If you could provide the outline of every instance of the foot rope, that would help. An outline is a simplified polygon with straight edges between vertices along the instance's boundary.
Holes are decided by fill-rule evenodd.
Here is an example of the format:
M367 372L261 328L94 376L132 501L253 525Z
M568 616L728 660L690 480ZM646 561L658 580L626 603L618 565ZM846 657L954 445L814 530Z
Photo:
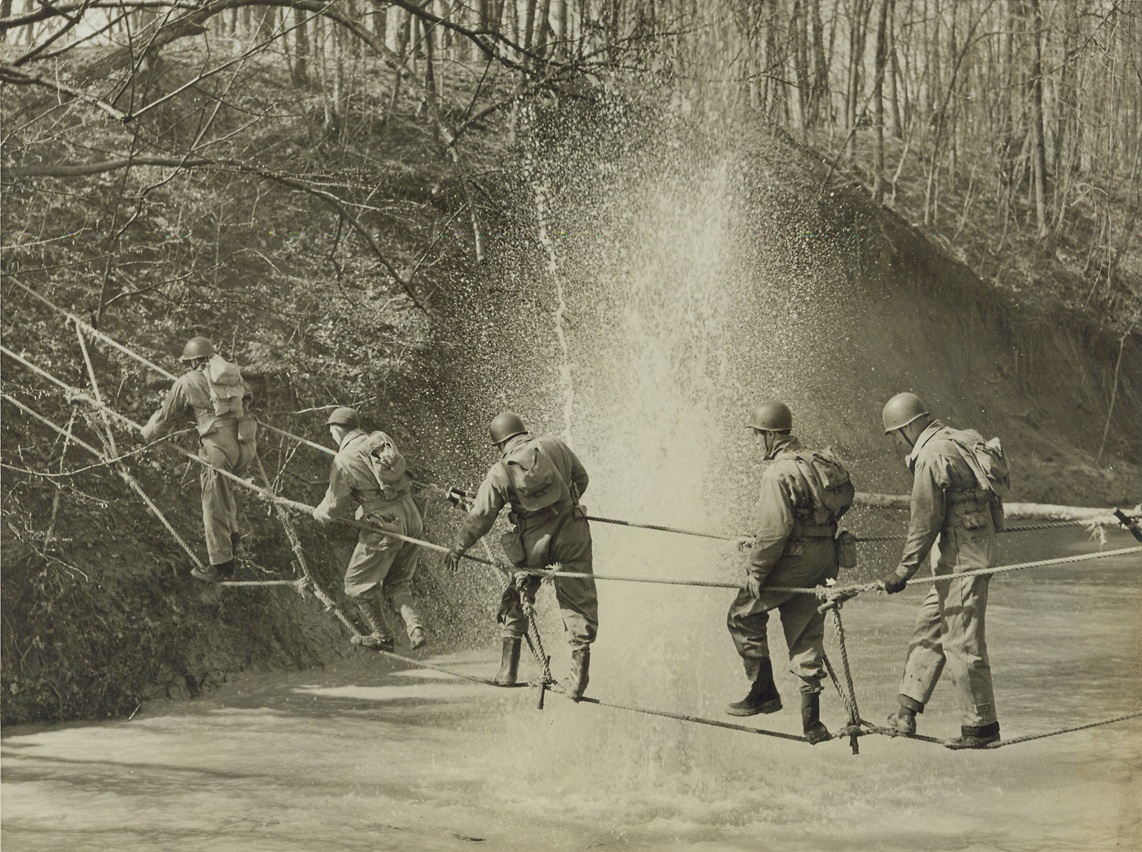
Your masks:
M76 326L95 397L65 383L0 344L0 351L63 389L72 399L84 402L103 415L107 451L98 450L5 393L3 398L102 460L122 475L198 566L197 557L124 468L110 429L113 420L139 433L141 426L103 403L82 332L86 331L166 376L171 375L21 284L22 288L62 313ZM851 716L848 726L838 736L849 736L853 751L857 754L857 737L868 732L938 743L935 738L904 734L860 720L839 611L841 597L878 589L878 583L853 586L827 588L767 587L774 591L815 595L828 601L824 607L832 611L847 689L843 691L828 659L825 664ZM584 697L577 702L796 741L806 741L805 737L689 715ZM1142 547L1129 547L1111 551L1041 560L922 579L934 582L1070 563L1142 552ZM293 586L300 594L309 591L356 636L362 635L325 592L310 578L298 551L299 567L304 576L300 580L224 581L225 586ZM541 696L544 689L567 694L552 677L531 606L527 604L528 644L542 671ZM599 580L740 589L741 585L699 580L668 580L660 578L630 577L580 572L559 572L568 577L589 577ZM1000 747L1138 718L1142 711L1107 719L1004 740L990 747ZM230 472L214 469L275 506L311 514L311 506L286 499ZM388 651L376 652L413 666L428 668L475 683L497 686L493 680L472 676ZM381 526L341 520L342 524L368 529L433 550L448 552L448 548L404 535ZM734 539L709 533L603 518L590 518L600 522L727 540ZM1069 520L1009 528L1011 532L1039 530L1100 522L1088 520ZM521 572L513 566L464 554L468 560L489 564L506 574ZM547 579L555 575L555 570L526 569L522 572ZM189 459L210 467L208 462L191 453L174 448ZM862 541L899 540L902 536L858 538ZM287 436L325 451L323 447L283 432ZM289 536L296 552L301 548L294 534ZM288 533L293 531L282 514Z

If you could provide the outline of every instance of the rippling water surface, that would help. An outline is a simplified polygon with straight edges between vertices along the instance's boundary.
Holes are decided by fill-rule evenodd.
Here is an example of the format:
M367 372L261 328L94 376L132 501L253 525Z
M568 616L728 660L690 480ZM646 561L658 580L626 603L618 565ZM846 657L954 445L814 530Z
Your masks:
M933 744L863 737L857 757L841 739L816 746L571 703L553 695L539 711L534 690L484 688L428 670L401 670L363 653L341 667L290 675L244 676L200 700L148 703L131 721L6 731L3 740L3 846L9 850L180 850L715 849L917 849L1090 850L1139 848L1142 722L1134 720L984 752L952 752ZM995 579L989 628L1003 733L1018 736L1135 711L1140 703L1139 560L1129 557ZM589 695L714 718L745 686L722 621L729 594L719 589L684 595L686 615L679 616L678 589L602 583L603 627ZM877 720L890 710L909 628L922 588L890 598L871 596L845 606L844 621L862 714ZM1094 548L1073 531L1031 537L1005 536L1005 562ZM953 736L958 724L945 683L921 720L921 733ZM793 677L778 673L787 708L772 716L746 721L791 734L799 731ZM496 665L491 649L430 658L463 671L486 674ZM659 630L626 631L622 615L631 609L663 615ZM845 715L835 693L825 693L824 717L834 727ZM557 670L566 663L558 634L548 630ZM1114 536L1110 547L1128 546L1130 539Z

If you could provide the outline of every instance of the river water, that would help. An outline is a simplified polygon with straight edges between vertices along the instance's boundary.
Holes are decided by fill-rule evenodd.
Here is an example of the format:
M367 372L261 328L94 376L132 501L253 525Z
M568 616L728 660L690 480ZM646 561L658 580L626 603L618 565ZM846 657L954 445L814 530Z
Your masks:
M5 730L2 742L2 842L5 850L192 850L709 849L914 849L1093 850L1138 848L1142 834L1142 721L1137 719L983 752L952 752L934 744L873 736L861 738L859 756L841 739L810 747L803 743L707 727L549 697L540 711L534 689L498 690L361 653L323 671L241 676L199 700L148 703L129 721ZM1130 713L1140 707L1140 561L1135 556L1005 575L993 581L989 634L1003 734L1013 737ZM606 700L714 718L746 688L723 622L729 591L600 582L602 628L588 694ZM878 722L892 706L904 645L925 583L893 597L868 595L843 608L847 642L862 715ZM1003 536L1003 563L1096 549L1078 530ZM954 736L958 722L944 682L921 720L921 734ZM800 733L793 676L778 672L787 708L753 723L771 730ZM495 669L491 648L429 656L433 663L484 676ZM566 659L546 590L541 593L547 641L558 674ZM834 728L845 716L836 693L824 693L823 717ZM645 627L648 613L663 615L657 631L628 630L627 621ZM600 549L632 532L599 530ZM1107 547L1129 546L1129 536L1114 534ZM671 549L709 547L671 538ZM826 647L839 659L834 635Z

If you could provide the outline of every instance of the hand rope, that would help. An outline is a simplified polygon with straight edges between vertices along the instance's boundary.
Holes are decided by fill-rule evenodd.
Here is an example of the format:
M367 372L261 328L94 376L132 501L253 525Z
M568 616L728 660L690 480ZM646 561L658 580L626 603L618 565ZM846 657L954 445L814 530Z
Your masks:
M1142 552L1142 545L1110 551L1040 560L934 577L924 578L932 582L944 582L952 579L994 574L1024 569L1080 562ZM612 581L731 589L740 590L741 584L700 580L672 580L660 578L634 577L583 572L561 572L563 576ZM196 462L210 468L269 501L312 516L312 507L279 496L253 483L227 471L214 468L205 460L192 453L176 448L179 453ZM0 344L0 351L92 406L104 409L116 419L136 430L141 430L141 426L79 390L68 385ZM382 526L375 526L341 519L342 524L381 532L387 536L443 553L449 552L449 548L428 541L407 536ZM869 584L837 588L765 587L771 591L825 596L831 591L865 591L876 587ZM551 576L554 572L544 569L517 569L502 563L487 560L465 553L463 558L495 566L506 573L518 571L542 577Z
M171 379L176 378L173 374L117 341L21 282L13 281L16 285L75 325L77 331L84 331L159 374ZM1100 510L1080 509L1088 514L1089 518L1010 527L1001 532L1014 532L1037 531L1079 525L1088 526L1092 524L1108 525L1121 523L1121 519ZM663 525L647 524L597 516L586 516L589 521L660 531L725 541L736 541L737 537ZM875 508L908 508L908 498L904 496L858 493L858 504ZM258 424L275 433L326 454L335 455L335 451L304 438L266 423ZM883 535L879 536L856 536L858 542L878 542L906 540L907 535ZM1039 511L1054 514L1066 511L1074 511L1074 507L1050 506L1038 506ZM431 484L415 483L443 495L446 489ZM1018 504L1024 511L1034 511L1037 504Z

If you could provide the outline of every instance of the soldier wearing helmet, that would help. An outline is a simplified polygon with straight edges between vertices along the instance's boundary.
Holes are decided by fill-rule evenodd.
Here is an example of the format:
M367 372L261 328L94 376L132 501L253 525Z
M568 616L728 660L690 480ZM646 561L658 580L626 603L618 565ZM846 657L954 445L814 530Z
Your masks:
M941 577L994 566L996 554L996 533L990 503L994 496L982 489L966 449L983 438L975 431L951 429L932 417L919 396L905 392L892 397L881 412L885 432L906 455L905 462L913 476L908 535L899 565L882 582L889 595L901 591L923 562L932 561L934 576ZM949 749L984 748L1000 739L985 632L989 575L935 582L922 603L906 656L897 710L889 716L888 725L903 734L915 734L917 713L922 713L945 666L949 671L962 715L961 736L944 742Z
M508 505L514 530L501 538L506 555L517 568L543 569L555 564L572 573L592 573L592 542L590 528L579 501L589 482L587 472L573 451L561 440L551 435L531 437L518 414L507 410L496 416L488 426L491 442L501 454L478 489L444 564L454 571L463 553L490 530L503 506ZM569 696L578 701L589 680L590 648L598 629L597 594L593 578L554 576L554 587L572 651L571 669L565 684ZM507 686L516 683L521 641L527 630L526 608L533 602L541 578L520 572L504 592L498 616L503 642L501 667L494 682Z
M775 682L766 631L771 610L779 610L792 672L800 679L802 729L811 745L831 738L820 718L819 698L825 671L823 660L824 614L818 611L818 601L813 595L775 591L768 587L812 587L838 575L837 551L834 543L838 521L851 503L853 491L848 472L830 450L806 451L792 432L792 412L783 402L772 400L757 404L747 425L755 432L765 459L772 462L762 475L756 532L748 541L750 552L746 587L738 593L729 610L726 623L751 683L747 697L726 706L728 715L741 716L778 712L783 706Z
M236 365L221 359L208 337L196 336L187 341L179 360L186 365L188 371L178 378L142 431L143 438L148 441L160 438L189 417L195 422L200 441L199 456L211 465L202 467L200 474L202 508L209 564L204 569L194 568L191 572L196 579L212 582L231 577L235 569L235 557L240 555L242 538L231 480L217 471L243 476L256 454L256 419L246 410L251 394ZM212 370L215 366L226 371L226 385L216 382Z
M364 432L356 409L338 406L325 421L338 452L333 461L328 489L321 503L313 511L314 519L326 524L345 516L356 506L355 519L375 523L411 538L421 537L424 525L421 510L412 496L412 480L407 471L407 463L392 439L382 431ZM353 638L354 643L374 650L393 651L394 642L386 627L385 608L403 621L412 650L427 644L426 632L413 603L411 588L420 546L387 536L383 532L362 529L345 573L344 592L354 600L369 631L366 635Z

